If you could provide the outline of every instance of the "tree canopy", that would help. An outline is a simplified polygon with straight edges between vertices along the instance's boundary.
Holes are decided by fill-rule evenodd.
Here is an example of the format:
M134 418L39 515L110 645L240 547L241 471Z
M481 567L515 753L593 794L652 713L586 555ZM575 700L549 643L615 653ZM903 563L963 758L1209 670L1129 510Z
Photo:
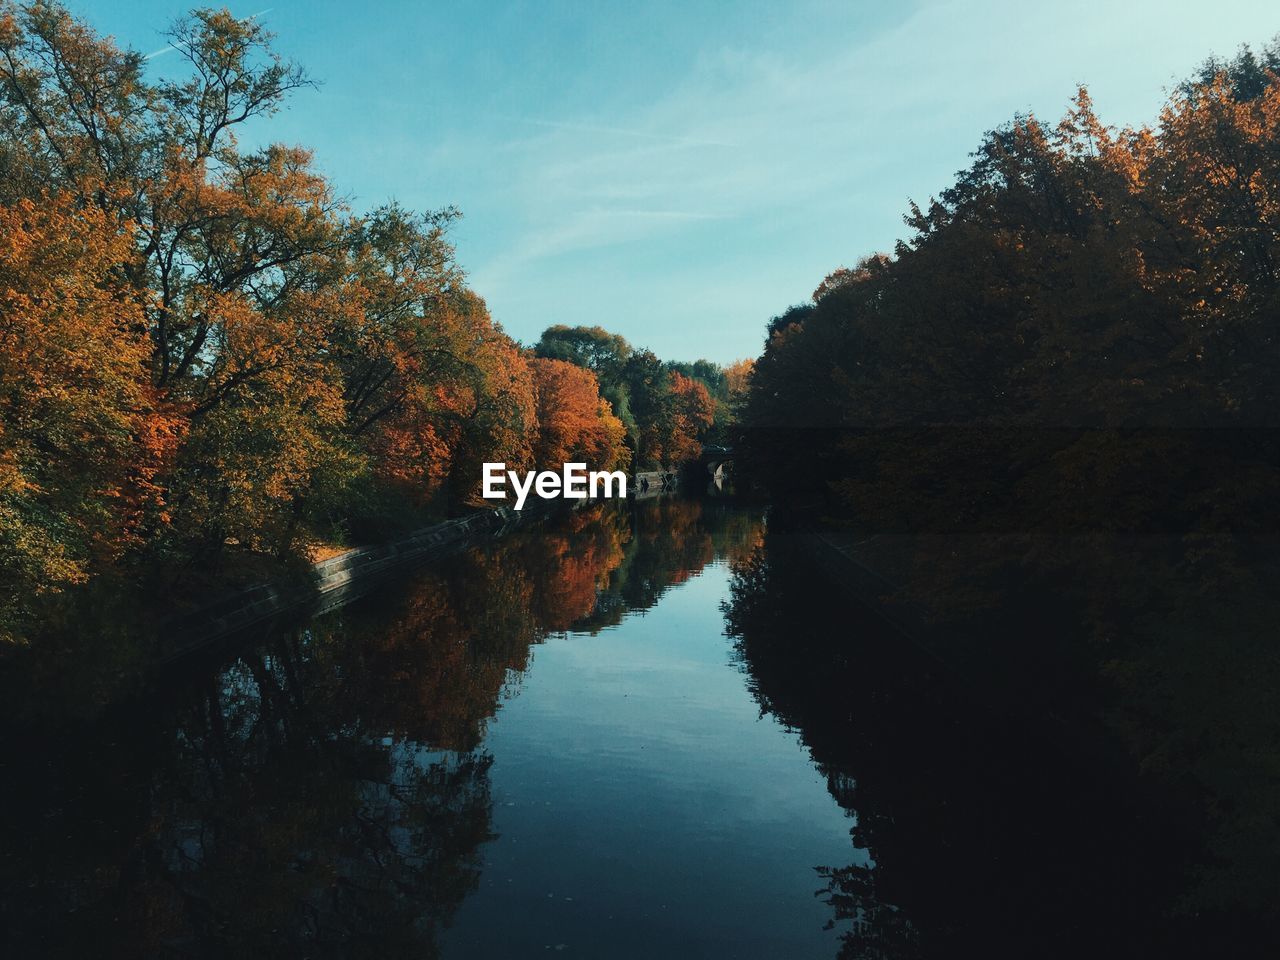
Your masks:
M520 469L570 451L597 467L625 465L624 429L583 352L572 375L553 375L495 323L458 264L447 232L459 214L450 207L422 214L390 204L361 215L350 209L303 148L278 144L244 149L236 132L252 120L260 133L291 94L312 84L304 70L273 52L271 35L259 21L201 9L173 24L167 38L187 68L172 80L152 81L139 53L122 49L53 2L0 4L0 413L0 635L20 640L32 597L132 564L173 577L215 569L228 550L278 557L302 556L314 540L374 538L478 502L481 462L500 459Z
M632 463L638 467L669 467L699 457L703 442L724 443L746 385L741 375L749 361L739 361L727 369L703 358L693 362L663 361L650 350L634 348L627 340L600 327L553 325L544 331L534 349L539 357L568 361L591 371L598 378L601 392L623 424ZM736 369L738 378L731 383L729 369Z
M742 458L775 494L845 518L864 532L967 535L982 545L955 557L955 577L976 590L951 590L950 600L1000 596L1010 568L1083 583L1134 583L1132 562L1115 554L1100 563L1097 537L1144 535L1159 561L1193 578L1239 578L1255 537L1270 534L1280 487L1275 429L1280 421L1280 340L1277 336L1280 164L1280 79L1269 67L1272 48L1260 59L1246 53L1229 65L1216 64L1172 94L1155 127L1114 130L1097 117L1086 89L1056 126L1026 115L985 136L970 166L934 201L909 209L910 236L890 254L869 257L824 279L811 300L770 322L767 346L754 368L743 418ZM929 564L934 588L942 555L934 551Z

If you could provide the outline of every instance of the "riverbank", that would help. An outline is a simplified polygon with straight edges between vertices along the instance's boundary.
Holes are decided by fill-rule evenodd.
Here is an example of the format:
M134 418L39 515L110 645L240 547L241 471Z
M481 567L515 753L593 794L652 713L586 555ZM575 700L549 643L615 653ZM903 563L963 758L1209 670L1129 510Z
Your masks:
M354 548L312 563L308 576L282 576L230 592L194 610L164 621L159 628L158 666L168 666L216 642L286 614L319 616L364 594L383 579L403 572L408 567L443 558L455 552L504 536L521 525L540 521L557 512L580 508L596 500L534 499L520 511L505 505L442 521L383 544ZM678 486L678 470L639 472L629 477L629 499L644 499L674 492Z
M226 595L193 612L161 624L159 665L168 665L194 653L212 643L286 613L297 612L318 615L342 605L371 588L378 581L412 564L437 559L486 539L499 536L525 521L525 512L503 507L441 522L382 545L352 549L312 564L310 581L296 577L265 582ZM529 518L545 515L531 510Z

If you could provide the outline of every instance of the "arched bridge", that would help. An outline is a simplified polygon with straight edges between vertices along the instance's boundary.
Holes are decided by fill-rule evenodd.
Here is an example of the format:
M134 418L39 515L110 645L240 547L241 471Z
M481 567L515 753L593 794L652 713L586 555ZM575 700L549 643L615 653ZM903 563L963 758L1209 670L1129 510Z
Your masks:
M734 450L730 447L711 445L704 445L698 462L704 466L714 481L720 481L731 476L734 457Z

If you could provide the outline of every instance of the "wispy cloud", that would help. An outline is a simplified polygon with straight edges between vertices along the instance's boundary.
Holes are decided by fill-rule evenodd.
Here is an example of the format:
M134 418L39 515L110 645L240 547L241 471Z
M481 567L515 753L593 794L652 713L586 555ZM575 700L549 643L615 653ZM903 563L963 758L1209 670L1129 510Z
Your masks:
M619 207L591 207L572 211L544 229L527 233L507 249L500 261L489 263L484 275L496 283L500 277L536 261L565 254L599 249L639 241L684 225L725 219L726 215L696 210L623 208Z
M1225 0L1227 23L1198 35L1154 0L1111 8L1105 30L1101 12L1065 18L1056 7L1009 0L926 0L868 19L837 3L807 10L813 20L830 26L778 44L764 34L725 48L715 40L641 92L601 76L598 94L569 82L565 99L545 98L534 115L494 117L494 113L435 142L425 160L421 137L373 155L425 183L445 178L469 217L460 250L495 315L517 336L532 337L549 322L606 323L672 357L717 352L724 358L755 351L766 317L805 297L829 270L892 244L907 231L901 219L910 198L925 202L966 165L983 132L1030 108L1050 118L1064 109L1078 79L1088 80L1107 119L1142 122L1156 114L1163 85L1212 49L1233 50L1243 23L1261 19L1248 0ZM521 102L521 91L484 90L485 104Z
M676 136L637 129L632 129L588 123L531 118L515 118L519 122L530 125L554 129L610 136L617 136L694 147L711 147L732 148L734 144L724 141L685 136Z

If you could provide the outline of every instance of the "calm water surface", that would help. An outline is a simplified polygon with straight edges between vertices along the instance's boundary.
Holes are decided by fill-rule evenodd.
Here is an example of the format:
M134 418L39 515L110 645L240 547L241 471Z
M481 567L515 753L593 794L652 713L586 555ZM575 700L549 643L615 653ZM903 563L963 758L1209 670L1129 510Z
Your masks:
M813 868L850 859L850 823L795 735L761 713L731 655L719 606L728 596L730 572L722 555L666 594L649 610L631 612L596 634L572 630L551 637L536 650L514 696L490 724L484 747L494 758L491 774L496 839L485 846L479 890L465 901L444 943L447 957L524 955L542 947L592 956L832 957L836 936L822 929L831 912L813 893L821 886Z
M0 753L5 788L0 830L0 954L15 957L522 957L527 956L772 958L1141 955L1172 892L1159 851L1175 845L1104 777L941 683L874 619L814 575L754 511L720 502L663 498L620 508L592 508L427 567L314 621L281 624L167 680L162 694L80 724L39 722L35 694L10 694L21 710ZM65 689L40 689L49 716L65 714L78 686L69 677Z
M24 790L7 798L5 869L7 937L30 955L101 951L166 955L342 955L355 943L379 955L519 956L548 951L581 956L832 957L840 945L815 867L849 861L851 815L837 804L796 733L762 712L724 625L733 559L747 556L763 533L760 514L713 503L664 498L626 509L593 509L444 561L316 621L277 627L218 662L186 671L162 706L120 711L106 724L5 752L5 765Z

